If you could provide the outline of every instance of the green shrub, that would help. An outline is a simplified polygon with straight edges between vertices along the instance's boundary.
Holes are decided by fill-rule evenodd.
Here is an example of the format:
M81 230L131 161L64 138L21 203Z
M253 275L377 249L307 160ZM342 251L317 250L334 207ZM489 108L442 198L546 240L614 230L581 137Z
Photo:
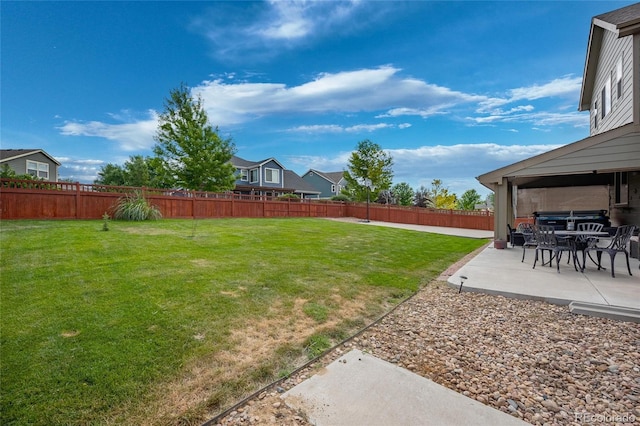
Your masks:
M330 199L333 201L342 201L346 202L350 201L349 197L345 195L341 194L339 194L334 196Z
M277 200L281 201L285 201L289 200L294 201L299 201L300 199L300 197L296 194L290 193L286 193L288 194L284 194L278 197Z
M160 219L162 216L160 212L156 206L150 204L141 191L135 191L134 193L128 194L118 200L114 213L114 219L135 221L152 220Z

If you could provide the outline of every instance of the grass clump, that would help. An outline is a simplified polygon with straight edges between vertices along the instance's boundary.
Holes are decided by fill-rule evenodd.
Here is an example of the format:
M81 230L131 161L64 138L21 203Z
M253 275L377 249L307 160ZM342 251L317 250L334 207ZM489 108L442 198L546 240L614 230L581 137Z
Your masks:
M162 217L161 213L157 207L153 205L146 199L141 191L136 191L130 194L127 194L123 197L119 199L115 207L114 214L114 218L120 220L136 221L157 220Z
M327 350L332 347L332 341L327 335L323 334L314 334L307 339L304 344L307 355L310 360L315 358L319 356Z

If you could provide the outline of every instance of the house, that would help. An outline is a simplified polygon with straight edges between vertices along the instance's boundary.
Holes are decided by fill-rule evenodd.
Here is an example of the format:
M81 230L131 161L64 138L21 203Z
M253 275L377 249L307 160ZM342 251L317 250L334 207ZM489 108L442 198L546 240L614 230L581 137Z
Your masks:
M295 172L286 169L279 161L274 158L270 158L256 162L246 160L236 156L232 156L231 162L237 170L237 176L235 192L243 194L274 196L279 196L285 194L296 194L303 198L317 198L320 192L309 185L299 176Z
M495 170L477 177L480 183L494 191L494 209L495 238L506 239L507 227L524 218L530 218L534 211L607 210L613 225L632 224L640 225L640 2L592 18L578 110L590 112L590 136L559 148Z
M42 180L58 182L58 170L61 165L56 159L41 149L2 149L0 152L0 163L3 167L6 163L17 175L30 175Z
M346 182L344 179L342 171L338 172L323 172L312 169L303 174L302 178L307 182L320 191L320 198L330 198L341 193L342 189L346 186Z

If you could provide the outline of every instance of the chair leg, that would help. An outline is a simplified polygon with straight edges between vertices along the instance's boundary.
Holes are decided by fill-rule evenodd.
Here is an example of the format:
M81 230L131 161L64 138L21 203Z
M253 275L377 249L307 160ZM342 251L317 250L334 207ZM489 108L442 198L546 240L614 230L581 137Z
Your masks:
M598 270L601 270L601 262L602 252L597 250L596 255L598 262L597 261L598 266ZM613 267L612 268L613 270Z
M626 259L628 271L630 276L632 276L632 275L629 262L629 257L628 253L625 252Z
M536 247L535 252L534 261L532 269L536 269L535 268L538 258L538 250ZM524 258L524 253L523 256Z
M524 262L525 254L526 250L526 246L524 244L523 247L523 251L522 258L521 262Z

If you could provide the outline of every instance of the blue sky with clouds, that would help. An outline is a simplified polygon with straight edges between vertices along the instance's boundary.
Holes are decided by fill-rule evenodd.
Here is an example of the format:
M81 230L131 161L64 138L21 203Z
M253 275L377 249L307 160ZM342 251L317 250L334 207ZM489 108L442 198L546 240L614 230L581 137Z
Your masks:
M472 188L485 195L489 192L474 179L477 175L588 136L588 112L577 111L591 17L634 3L627 1L458 1L184 2L24 2L2 1L1 11L2 48L0 142L3 148L42 148L63 163L59 177L92 183L101 167L108 163L122 164L132 155L152 155L157 117L170 90L184 82L203 99L210 121L235 142L238 156L255 162L272 156L299 175L311 168L329 172L343 170L354 147L367 138L389 151L394 160L394 183L405 182L416 188L437 179L458 195Z

